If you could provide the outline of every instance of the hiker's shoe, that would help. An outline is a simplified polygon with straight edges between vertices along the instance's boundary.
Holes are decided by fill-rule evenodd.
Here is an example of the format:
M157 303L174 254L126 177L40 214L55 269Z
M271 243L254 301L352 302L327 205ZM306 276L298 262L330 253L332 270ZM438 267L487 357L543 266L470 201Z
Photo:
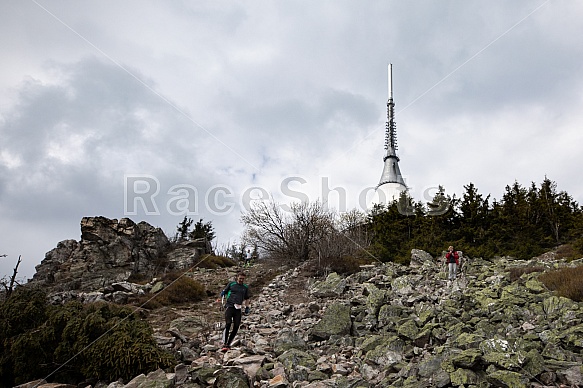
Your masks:
M226 351L230 350L230 346L228 345L223 345L223 347L221 349L222 352L228 352Z

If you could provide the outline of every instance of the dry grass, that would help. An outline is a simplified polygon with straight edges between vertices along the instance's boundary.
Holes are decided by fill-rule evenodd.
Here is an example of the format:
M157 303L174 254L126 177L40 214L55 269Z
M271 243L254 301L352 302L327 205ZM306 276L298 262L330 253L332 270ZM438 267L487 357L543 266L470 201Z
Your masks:
M526 274L536 272L544 272L544 268L539 266L540 267L515 267L510 269L510 281L514 282L518 280L523 274Z
M556 291L561 296L566 297L578 302L583 301L583 266L579 266L573 268L569 267L554 271L546 272L539 277L539 280L545 284L545 286L551 290Z
M208 296L204 285L195 280L187 273L183 270L174 270L163 275L162 280L165 286L163 290L159 292L152 298L152 294L148 294L138 297L135 303L141 305L145 308L151 310L160 308L164 306L177 306L200 301ZM197 267L201 268L214 269L235 266L234 262L227 257L210 255L206 257ZM139 280L145 284L145 280L136 278L134 281Z
M568 261L574 260L582 257L580 250L575 246L570 244L565 244L558 247L556 253L556 258L559 259L564 259Z
M167 285L163 290L156 294L154 298L150 295L143 296L144 302L148 299L150 299L142 306L148 309L155 309L164 306L177 305L199 301L206 297L205 287L200 283L187 276L177 273L168 273L163 280ZM143 301L139 301L140 305Z
M201 268L214 269L233 266L236 264L230 258L222 256L217 256L211 255L204 258L197 266L197 267Z

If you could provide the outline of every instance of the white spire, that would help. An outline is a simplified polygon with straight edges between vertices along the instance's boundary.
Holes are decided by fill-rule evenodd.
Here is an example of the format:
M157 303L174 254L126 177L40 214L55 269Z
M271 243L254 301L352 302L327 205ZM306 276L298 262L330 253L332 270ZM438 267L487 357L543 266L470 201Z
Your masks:
M388 99L391 100L393 99L393 95L392 78L392 64L389 64L388 67L388 90L389 96L388 94Z
M400 162L396 152L397 148L396 135L396 123L394 119L393 83L392 82L392 64L388 64L388 90L387 117L385 141L385 145L386 153L383 159L384 166L380 181L376 190L376 196L380 202L388 203L399 197L399 193L408 189L401 174L398 162Z

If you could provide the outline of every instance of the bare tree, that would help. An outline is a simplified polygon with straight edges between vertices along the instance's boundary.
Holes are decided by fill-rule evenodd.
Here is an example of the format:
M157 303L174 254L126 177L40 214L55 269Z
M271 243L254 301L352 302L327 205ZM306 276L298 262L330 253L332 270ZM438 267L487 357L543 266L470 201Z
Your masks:
M367 221L368 223L367 214L356 209L350 211L341 215L339 220L338 229L343 235L347 239L351 242L349 249L353 251L365 249L370 245L371 239L368 229Z
M249 211L243 214L241 219L246 228L245 234L247 242L266 252L272 257L303 261L308 259L315 251L316 244L334 231L334 213L326 209L319 201L310 203L306 202L294 203L287 207L282 206L273 200L267 201L255 202Z
M351 211L343 214L337 219L333 231L318 242L316 247L318 254L318 264L324 272L328 271L329 267L333 267L347 257L361 256L374 257L366 253L371 241L366 223L367 215L355 209Z
M6 299L10 297L14 289L15 284L19 285L16 279L18 271L18 268L21 262L21 256L19 255L16 265L13 271L13 274L8 281L4 279L0 280L0 284L5 288L6 295ZM0 257L6 257L6 255L0 255Z

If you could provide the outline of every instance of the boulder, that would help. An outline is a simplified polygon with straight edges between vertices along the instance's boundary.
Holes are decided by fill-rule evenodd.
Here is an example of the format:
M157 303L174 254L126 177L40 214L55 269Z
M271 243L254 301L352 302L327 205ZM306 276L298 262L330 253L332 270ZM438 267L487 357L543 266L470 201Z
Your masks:
M248 378L243 369L239 367L229 367L225 368L219 369L215 375L215 379L213 387L218 388L249 388L250 386Z
M343 294L347 285L347 280L334 272L330 273L324 281L317 282L313 284L310 290L310 295L320 298L328 298L337 297Z
M350 335L352 325L350 313L350 307L339 303L336 303L329 306L326 310L323 317L312 329L310 333L310 339L315 341L328 339L334 335Z
M277 357L277 360L282 363L286 374L290 381L307 381L310 370L316 366L316 362L312 356L308 353L297 349L290 349Z
M416 249L412 249L411 254L410 265L411 267L436 266L436 260L428 253L422 250Z
M376 347L366 353L365 358L366 361L374 362L376 364L388 368L394 367L405 359L405 342L397 337L382 337Z
M290 328L284 328L278 333L273 345L274 351L276 355L280 355L286 351L292 349L296 349L303 350L307 349L307 345L303 338L299 334L295 332Z

